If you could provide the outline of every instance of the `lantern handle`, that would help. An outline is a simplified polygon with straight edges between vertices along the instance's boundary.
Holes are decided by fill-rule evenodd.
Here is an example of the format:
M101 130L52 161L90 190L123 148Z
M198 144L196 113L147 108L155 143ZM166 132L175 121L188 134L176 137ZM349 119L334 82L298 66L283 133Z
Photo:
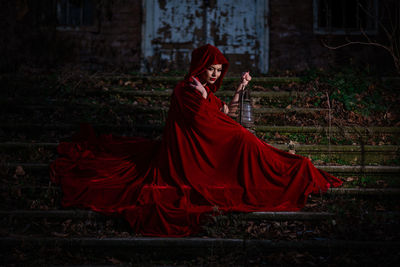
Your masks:
M242 126L243 124L243 112L244 92L246 89L246 85L243 85L243 87L241 91L240 92L239 99L240 97L239 106L239 122Z

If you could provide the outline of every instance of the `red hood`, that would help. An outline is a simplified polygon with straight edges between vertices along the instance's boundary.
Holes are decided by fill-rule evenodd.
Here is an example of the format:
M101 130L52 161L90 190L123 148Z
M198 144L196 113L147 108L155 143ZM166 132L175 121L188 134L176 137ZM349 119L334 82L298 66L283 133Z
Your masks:
M229 63L222 53L214 46L208 44L195 49L194 49L192 53L190 69L188 73L185 78L188 79L192 76L197 76L202 73L205 69L211 65L218 64L223 64L221 75L214 84L209 86L209 89L213 92L217 91L220 87L222 83L223 78L228 70Z

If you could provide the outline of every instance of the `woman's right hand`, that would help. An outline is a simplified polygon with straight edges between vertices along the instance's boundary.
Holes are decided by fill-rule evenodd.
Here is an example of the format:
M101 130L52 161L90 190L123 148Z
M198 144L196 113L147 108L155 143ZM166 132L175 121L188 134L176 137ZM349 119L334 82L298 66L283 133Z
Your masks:
M207 99L207 92L203 85L194 77L192 75L191 79L192 77L193 83L192 81L189 85L193 88L199 91L202 95L204 99Z

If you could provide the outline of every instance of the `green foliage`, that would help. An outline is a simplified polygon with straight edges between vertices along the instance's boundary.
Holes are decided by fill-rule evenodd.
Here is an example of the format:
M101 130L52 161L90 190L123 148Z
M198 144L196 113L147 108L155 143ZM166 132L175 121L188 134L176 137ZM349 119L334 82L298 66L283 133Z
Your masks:
M314 164L317 162L328 163L333 163L341 165L350 165L353 163L349 161L343 159L338 156L332 156L326 155L320 154L322 155L315 155L311 156L311 159Z
M377 80L373 78L365 71L352 68L344 68L337 70L326 71L316 70L310 70L302 79L303 82L312 83L317 90L316 95L322 95L323 90L329 93L331 101L333 100L342 103L345 110L357 112L367 117L372 112L385 110L384 100L383 100ZM319 105L318 101L313 105L317 106Z
M395 188L400 187L400 182L398 178L397 177L385 176L384 177L378 176L372 176L364 175L362 176L347 178L346 181L347 184L346 187L372 187L370 188L379 187L377 188L384 187L390 187Z
M329 139L328 140L328 136L323 136L319 144L324 145L330 144L345 145L352 145L354 141L353 139L349 138L334 136L333 136Z
M295 141L301 143L306 143L307 139L307 136L303 134L295 133L297 134L291 134L288 136L289 140Z
M399 155L397 158L391 159L386 162L387 165L391 165L400 166L400 160Z

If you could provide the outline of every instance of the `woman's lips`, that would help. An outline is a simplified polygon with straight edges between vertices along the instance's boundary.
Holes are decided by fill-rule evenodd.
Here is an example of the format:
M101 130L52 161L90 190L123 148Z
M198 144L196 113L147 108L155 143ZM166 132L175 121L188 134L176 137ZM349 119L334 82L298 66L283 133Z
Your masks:
M210 78L210 81L215 81L217 79L215 78Z

